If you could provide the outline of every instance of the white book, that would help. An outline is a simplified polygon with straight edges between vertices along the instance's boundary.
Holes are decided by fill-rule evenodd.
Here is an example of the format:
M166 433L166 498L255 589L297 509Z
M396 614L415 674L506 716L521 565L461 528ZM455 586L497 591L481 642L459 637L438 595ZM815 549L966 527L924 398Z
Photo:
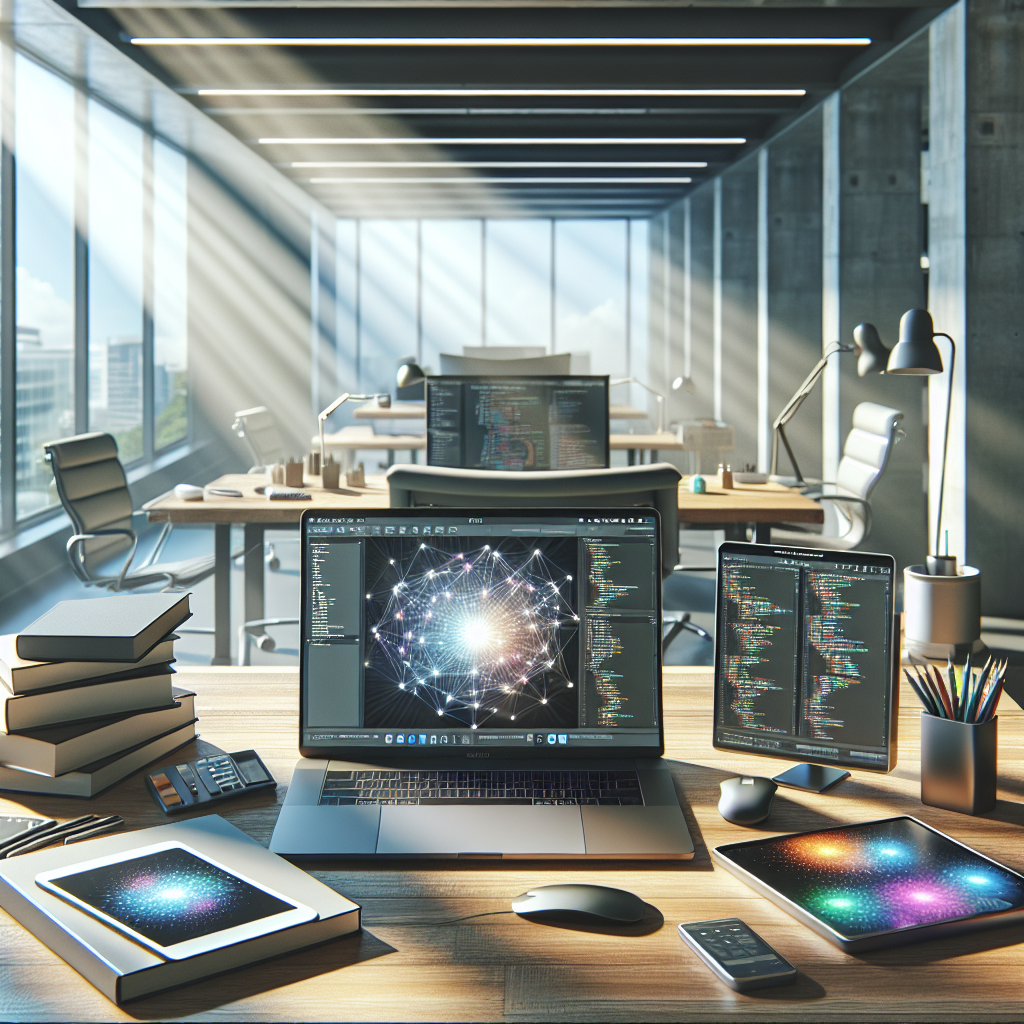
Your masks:
M13 695L0 687L0 732L7 733L30 730L74 722L83 722L108 716L168 707L173 701L173 670L167 664L150 667L149 674L136 677Z
M145 766L161 758L194 739L196 735L194 720L135 746L63 775L52 777L15 768L0 766L0 790L85 798L93 797Z
M121 833L66 847L55 847L0 861L0 906L112 1001L118 1004L317 944L360 930L360 907L270 851L219 816L209 815L133 832ZM180 960L168 960L36 884L35 877L42 872L168 841L178 841L252 880L317 911L319 919Z
M23 733L0 734L0 764L55 777L75 770L190 722L195 718L193 692L175 687L173 691L174 702L163 709L111 716L96 720L68 725L52 726Z

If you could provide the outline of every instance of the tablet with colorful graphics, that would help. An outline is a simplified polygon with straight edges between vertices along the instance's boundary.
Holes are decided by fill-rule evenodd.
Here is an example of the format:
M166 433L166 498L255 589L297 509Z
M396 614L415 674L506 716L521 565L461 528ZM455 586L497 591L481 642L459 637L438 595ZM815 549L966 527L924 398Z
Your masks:
M919 941L946 935L1024 921L1024 877L908 815L811 832L755 840L718 847L713 852L714 859L761 894L840 947L850 952Z
M317 912L178 842L170 841L39 873L35 883L169 960L183 959L317 919Z

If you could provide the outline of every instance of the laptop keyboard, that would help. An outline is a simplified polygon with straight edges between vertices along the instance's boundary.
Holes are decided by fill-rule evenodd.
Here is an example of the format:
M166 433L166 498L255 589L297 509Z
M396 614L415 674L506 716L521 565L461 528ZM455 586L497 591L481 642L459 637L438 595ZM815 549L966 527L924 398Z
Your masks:
M636 770L554 771L513 770L477 771L381 770L327 771L319 805L445 805L460 804L541 805L643 805L643 798Z

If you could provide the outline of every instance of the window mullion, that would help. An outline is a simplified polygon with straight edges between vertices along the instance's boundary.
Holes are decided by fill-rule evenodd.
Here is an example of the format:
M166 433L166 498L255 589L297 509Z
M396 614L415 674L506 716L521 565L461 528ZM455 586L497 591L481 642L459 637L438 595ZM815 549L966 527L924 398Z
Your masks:
M153 137L146 132L143 136L142 170L143 178L142 245L143 269L142 380L142 414L143 452L145 461L151 462L154 457L154 257L154 176Z
M0 532L13 531L16 519L16 466L17 460L16 389L16 291L14 133L14 51L4 44L0 49Z
M74 208L75 230L74 277L74 377L75 433L86 433L89 428L89 196L88 185L89 161L88 124L88 99L85 93L75 90L75 191Z

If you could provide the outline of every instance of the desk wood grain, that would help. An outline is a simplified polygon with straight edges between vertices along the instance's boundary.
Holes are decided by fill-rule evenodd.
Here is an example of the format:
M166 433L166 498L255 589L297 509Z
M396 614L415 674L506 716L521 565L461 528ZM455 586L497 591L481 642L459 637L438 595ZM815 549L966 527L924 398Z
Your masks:
M0 1019L16 1021L105 1020L575 1020L921 1021L1021 1020L1024 932L1020 927L851 957L839 951L710 862L709 848L755 834L796 831L908 812L1018 870L1024 869L1024 714L1005 697L1000 711L999 802L994 812L976 819L919 804L918 712L908 690L902 696L899 766L888 777L859 772L825 796L779 791L767 831L739 829L721 819L716 810L720 780L738 772L776 774L779 762L714 750L710 743L711 681L706 670L668 669L664 688L667 754L698 852L692 862L659 864L432 862L310 862L305 867L364 907L364 932L321 947L117 1009L5 914L0 913ZM297 756L297 673L270 669L187 669L180 681L196 690L202 738L173 759L197 756L196 750L257 748L281 784L277 795L256 795L225 806L224 817L267 844ZM722 986L677 938L677 922L738 915L799 967L801 977L793 987L741 996ZM570 880L604 883L631 889L659 910L636 933L611 935L538 925L507 914L510 898L536 884ZM121 812L134 827L163 822L138 774L88 804L90 812ZM6 795L0 813L33 812L65 819L86 810L81 801Z

